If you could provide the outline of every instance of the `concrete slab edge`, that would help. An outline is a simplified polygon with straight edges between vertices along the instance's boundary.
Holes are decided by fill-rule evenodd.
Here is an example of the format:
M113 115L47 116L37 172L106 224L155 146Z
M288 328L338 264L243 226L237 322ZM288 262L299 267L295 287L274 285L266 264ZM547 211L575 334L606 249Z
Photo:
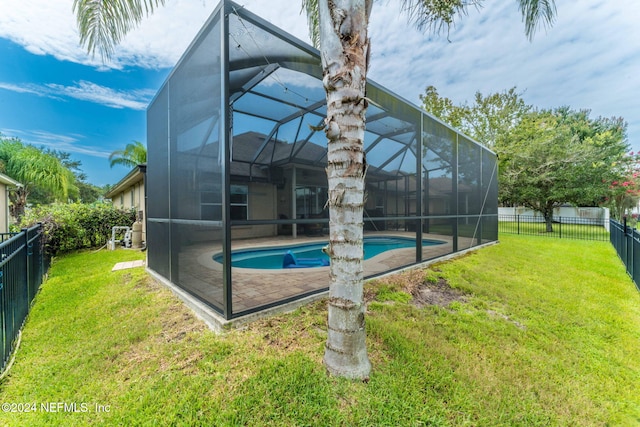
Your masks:
M227 328L228 321L221 316L208 306L196 298L154 271L147 267L146 270L153 279L170 290L200 319L214 332L221 333Z
M217 333L222 333L232 328L237 328L260 319L268 317L273 315L286 313L294 311L298 308L313 302L328 297L328 291L323 292L312 295L293 301L243 316L228 320L223 317L201 301L195 297L169 281L153 270L147 268L146 270L153 279L170 290L200 319L213 331Z
M231 327L239 327L263 318L269 317L278 314L290 313L301 307L311 303L328 297L329 293L328 291L324 291L283 304L233 319L230 322L232 323Z

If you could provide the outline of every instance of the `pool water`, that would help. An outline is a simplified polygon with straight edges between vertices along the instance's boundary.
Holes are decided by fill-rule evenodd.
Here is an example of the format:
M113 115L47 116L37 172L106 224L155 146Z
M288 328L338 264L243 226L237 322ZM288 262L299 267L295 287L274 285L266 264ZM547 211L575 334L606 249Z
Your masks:
M274 247L255 249L238 250L232 252L232 267L240 268L263 269L282 269L282 265L284 254L290 249L297 258L309 258L330 259L327 255L322 252L322 248L328 244L325 242L323 243L313 243L290 246ZM415 247L415 239L398 237L366 237L364 240L364 259L367 260L386 251L401 248L411 248ZM430 246L442 244L444 242L426 239L423 242L423 246ZM222 263L223 254L217 254L213 256L214 261Z

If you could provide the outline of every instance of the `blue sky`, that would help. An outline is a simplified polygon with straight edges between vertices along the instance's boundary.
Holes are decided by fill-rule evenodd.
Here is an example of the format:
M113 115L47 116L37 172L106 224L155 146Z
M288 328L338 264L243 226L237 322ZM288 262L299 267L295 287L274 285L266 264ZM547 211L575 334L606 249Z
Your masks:
M88 175L89 181L98 185L117 182L128 171L121 167L110 169L108 159L111 152L122 147L133 140L146 141L145 110L148 102L167 75L168 69L152 70L135 67L119 70L97 71L93 68L67 61L60 61L49 55L32 55L20 46L6 39L0 39L0 51L4 57L12 60L0 63L0 131L6 136L15 136L26 142L71 153L73 158L81 161L83 171Z
M429 84L436 86L440 94L460 103L471 101L478 90L484 94L507 90L515 85L528 103L544 108L568 105L576 109L592 109L592 116L623 116L629 124L629 141L635 151L640 149L640 27L640 2L633 0L602 1L598 0L557 0L558 18L552 28L539 30L532 43L527 40L515 1L487 0L479 11L473 9L452 28L448 37L420 33L412 28L394 1L382 0L375 3L371 20L372 56L370 77L413 103L419 104L419 96ZM122 168L109 169L108 154L134 140L146 141L145 109L159 87L216 5L218 0L167 0L167 4L128 36L117 50L112 62L106 64L87 55L79 45L71 0L0 0L0 131L6 136L15 136L26 142L68 152L81 162L90 182L99 185L114 184L129 171ZM299 2L288 0L248 0L238 2L248 9L303 40L308 40L306 21L300 14Z

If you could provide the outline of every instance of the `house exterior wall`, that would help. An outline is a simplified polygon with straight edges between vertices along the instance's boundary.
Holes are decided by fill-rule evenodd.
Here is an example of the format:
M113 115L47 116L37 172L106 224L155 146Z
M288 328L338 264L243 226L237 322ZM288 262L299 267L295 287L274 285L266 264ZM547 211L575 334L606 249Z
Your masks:
M9 213L9 193L10 189L21 185L20 183L5 175L0 173L0 233L5 233L9 231L10 214Z
M129 187L119 192L112 198L112 202L117 208L128 209L134 208L138 211L145 211L144 204L144 186L141 181L135 183Z
M143 226L142 231L142 240L146 242L146 214L145 191L144 178L141 172L139 178L107 195L110 196L113 205L118 208L127 210L134 208L142 221Z
M273 219L277 213L276 186L271 184L259 183L249 183L248 204L248 210L249 220L266 220ZM277 236L277 225L273 224L268 225L241 225L232 227L232 239L243 239Z
M9 220L8 197L8 188L6 184L0 182L0 233L4 233L8 232Z

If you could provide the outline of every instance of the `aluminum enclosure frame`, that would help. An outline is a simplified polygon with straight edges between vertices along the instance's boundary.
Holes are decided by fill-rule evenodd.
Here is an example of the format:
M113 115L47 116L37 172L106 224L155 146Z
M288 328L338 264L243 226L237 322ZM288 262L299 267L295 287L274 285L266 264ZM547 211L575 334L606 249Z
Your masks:
M292 246L301 241L322 239L330 223L323 205L326 200L326 138L319 128L326 112L319 51L230 1L221 1L153 99L147 111L148 160L147 165L148 210L147 217L148 269L202 301L228 320L326 291L328 284L327 271L271 272L232 267L232 251L285 242ZM408 250L394 250L364 268L367 278L498 240L497 163L496 154L376 83L368 80L367 95L373 101L368 109L365 148L369 167L366 178L367 194L364 223L365 236L394 237L414 241Z

